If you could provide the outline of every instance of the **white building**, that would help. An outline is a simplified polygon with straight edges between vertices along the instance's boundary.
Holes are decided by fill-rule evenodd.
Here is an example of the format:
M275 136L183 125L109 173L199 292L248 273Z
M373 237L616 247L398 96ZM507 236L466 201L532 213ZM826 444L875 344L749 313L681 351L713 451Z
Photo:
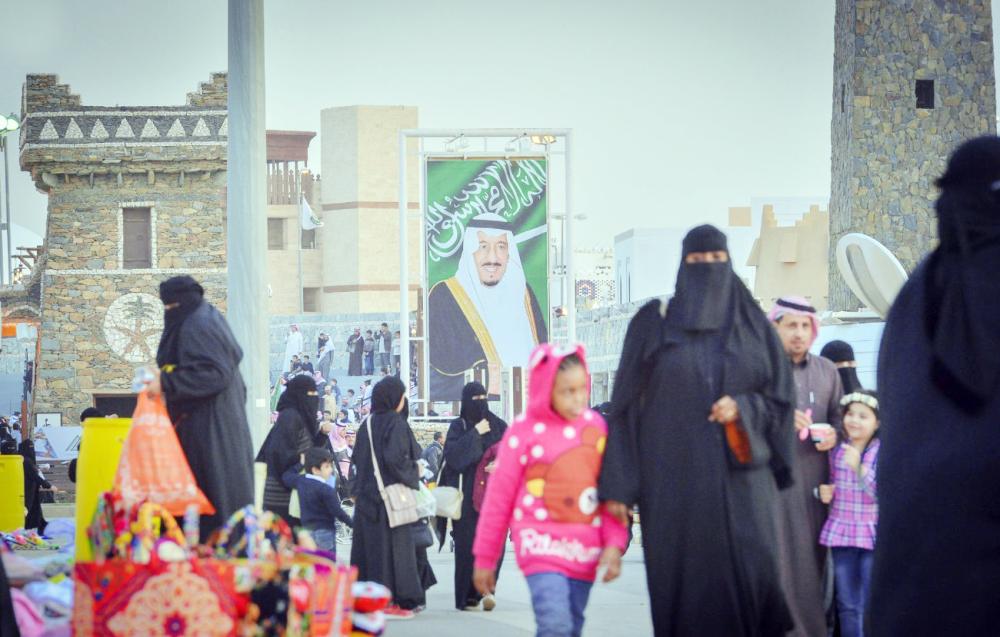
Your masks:
M617 303L629 303L649 298L669 295L673 293L682 256L682 242L690 227L669 227L665 228L634 228L616 236L614 254L616 297ZM746 265L751 253L756 235L749 226L731 226L719 228L727 234L730 253L734 270L752 290L754 269Z
M616 302L616 286L614 250L606 248L579 248L574 251L574 270L576 303L578 308L585 309L593 309L610 305Z

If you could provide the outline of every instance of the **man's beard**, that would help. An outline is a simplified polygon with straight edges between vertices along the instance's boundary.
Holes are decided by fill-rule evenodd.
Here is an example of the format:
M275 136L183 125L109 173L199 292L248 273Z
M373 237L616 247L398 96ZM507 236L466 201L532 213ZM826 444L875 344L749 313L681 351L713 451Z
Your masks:
M504 272L494 281L484 281L480 276L480 281L484 286L489 287L493 287L497 286L503 277ZM493 266L499 269L504 267L499 263L484 263L480 269L488 267Z

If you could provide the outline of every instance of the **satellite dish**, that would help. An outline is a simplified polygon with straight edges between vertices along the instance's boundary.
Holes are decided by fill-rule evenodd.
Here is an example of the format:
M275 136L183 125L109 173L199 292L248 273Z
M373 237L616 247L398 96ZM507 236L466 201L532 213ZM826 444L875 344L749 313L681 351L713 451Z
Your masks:
M839 240L836 249L836 258L839 271L853 292L861 302L885 319L894 300L908 278L905 270L897 258L883 245L869 236L858 233L852 233L844 236Z

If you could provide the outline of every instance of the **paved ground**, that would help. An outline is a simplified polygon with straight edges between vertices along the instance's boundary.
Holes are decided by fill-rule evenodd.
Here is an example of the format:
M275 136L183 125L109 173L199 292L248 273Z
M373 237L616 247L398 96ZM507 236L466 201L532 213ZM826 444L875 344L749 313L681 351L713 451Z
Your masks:
M460 612L453 609L453 555L446 549L442 553L431 555L431 562L440 583L428 592L428 609L412 620L391 622L387 636L397 637L433 635L437 637L463 636L488 637L529 636L534 634L534 623L527 586L524 577L514 564L514 554L508 551L497 589L497 608L489 613L480 611ZM625 557L622 578L611 584L595 584L587 610L584 635L598 637L625 635L631 636L652 635L652 628L641 547L633 546Z

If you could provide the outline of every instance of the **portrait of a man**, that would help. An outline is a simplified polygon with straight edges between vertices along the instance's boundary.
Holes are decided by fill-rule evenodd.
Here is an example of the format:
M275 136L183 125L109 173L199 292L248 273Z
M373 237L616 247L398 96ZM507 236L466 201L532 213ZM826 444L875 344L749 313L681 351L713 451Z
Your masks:
M431 396L433 400L456 400L460 398L466 369L486 369L490 394L499 392L499 370L512 367L526 366L532 349L548 338L545 315L535 293L527 282L511 223L497 214L482 214L473 218L465 228L461 255L454 276L439 282L431 290L428 298L431 380Z

